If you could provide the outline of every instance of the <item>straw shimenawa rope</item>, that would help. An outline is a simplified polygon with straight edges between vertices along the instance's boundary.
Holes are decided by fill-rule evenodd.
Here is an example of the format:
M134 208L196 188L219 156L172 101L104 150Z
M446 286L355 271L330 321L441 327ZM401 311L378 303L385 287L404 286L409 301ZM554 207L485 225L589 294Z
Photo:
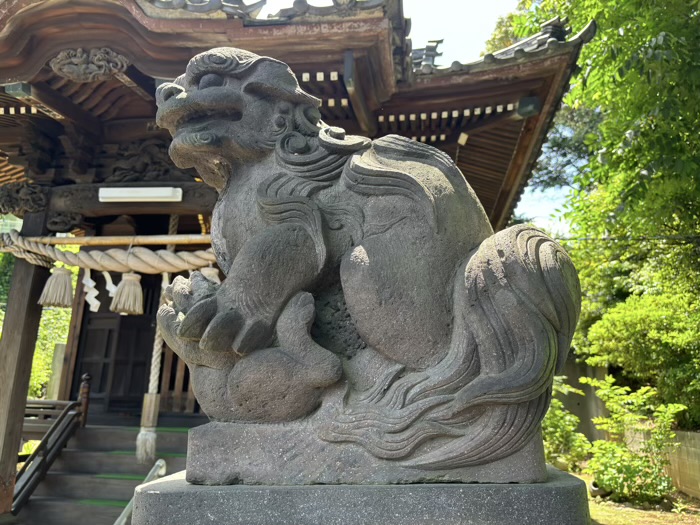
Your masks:
M103 251L94 250L90 251L81 251L77 253L62 251L52 246L28 240L20 235L17 231L13 230L8 233L0 233L0 251L9 252L18 257L23 258L36 265L50 267L53 261L58 261L70 266L76 266L86 269L124 273L131 272L137 272L147 274L155 274L167 272L174 273L202 268L216 262L215 256L211 249L205 250L172 252L168 250L152 250L138 246L126 250L114 248Z

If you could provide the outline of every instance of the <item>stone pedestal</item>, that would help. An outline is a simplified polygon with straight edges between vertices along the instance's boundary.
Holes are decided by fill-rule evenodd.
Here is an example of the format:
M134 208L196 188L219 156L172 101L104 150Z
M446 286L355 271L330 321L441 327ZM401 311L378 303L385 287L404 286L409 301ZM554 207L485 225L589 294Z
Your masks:
M362 447L348 443L330 443L322 439L323 430L341 410L345 389L341 384L328 391L323 404L311 417L282 424L257 424L212 422L189 430L186 481L200 485L264 485L268 486L305 485L385 485L427 483L539 483L547 480L542 438L539 431L518 451L504 458L484 464L442 470L412 467L401 461L391 461L375 457ZM444 439L436 438L422 446L417 453L425 454L444 444Z
M428 525L590 525L585 483L579 479L550 467L547 482L528 484L455 484L369 485L255 486L246 485L206 486L188 484L182 472L140 486L136 489L132 525Z

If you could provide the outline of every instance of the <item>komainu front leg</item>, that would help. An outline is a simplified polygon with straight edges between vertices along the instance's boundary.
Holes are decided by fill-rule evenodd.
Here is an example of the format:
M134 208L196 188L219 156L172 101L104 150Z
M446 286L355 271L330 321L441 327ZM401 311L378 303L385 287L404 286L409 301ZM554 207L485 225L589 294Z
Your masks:
M195 298L188 280L181 279L172 286L178 290L167 305L163 305L159 313L159 322L166 341L189 366L194 390L201 407L211 419L221 421L278 422L291 421L309 415L319 404L324 388L336 383L342 377L342 366L339 358L313 341L309 332L315 313L313 297L309 293L300 292L290 300L279 317L276 333L281 346L261 349L245 357L236 356L233 352L209 352L199 347L198 343L180 338L175 334L179 326L177 310L187 309L187 302Z
M190 308L181 324L178 335L182 338L192 341L199 341L199 346L206 352L225 352L231 350L240 356L268 346L272 341L276 322L282 309L295 294L312 284L320 271L315 241L305 228L290 223L269 228L246 244L236 258L225 281L213 295L205 297Z
M210 304L217 290L217 285L207 279L199 272L193 272L189 280L180 276L176 277L165 293L165 304L161 305L157 317L159 329L165 341L174 352L190 366L198 365L218 370L229 370L239 357L231 352L213 352L203 350L197 341L181 337L182 325L188 318L193 310L201 310L201 305Z

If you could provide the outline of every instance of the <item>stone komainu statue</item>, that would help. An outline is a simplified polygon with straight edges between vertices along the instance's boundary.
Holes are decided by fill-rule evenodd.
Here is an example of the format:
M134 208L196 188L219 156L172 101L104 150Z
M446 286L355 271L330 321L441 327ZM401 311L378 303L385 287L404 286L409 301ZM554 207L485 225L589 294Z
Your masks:
M183 77L159 87L157 121L174 135L169 155L180 168L195 167L204 181L220 192L212 219L212 244L226 279L217 286L195 272L189 280L176 278L159 313L159 325L168 344L188 364L195 392L203 409L214 422L276 424L312 421L312 431L324 448L356 445L376 459L423 471L446 471L494 462L514 454L536 438L550 399L553 375L563 367L580 310L580 288L574 267L562 248L536 228L519 225L494 234L482 206L456 166L444 152L393 134L376 140L346 135L342 129L323 126L318 109L320 101L304 92L285 63L232 48L218 48L192 58Z

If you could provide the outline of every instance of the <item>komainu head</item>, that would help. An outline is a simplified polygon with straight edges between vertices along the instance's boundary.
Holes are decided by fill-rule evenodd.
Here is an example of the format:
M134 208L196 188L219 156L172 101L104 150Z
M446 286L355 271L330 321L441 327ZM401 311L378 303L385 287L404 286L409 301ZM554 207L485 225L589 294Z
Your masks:
M318 109L321 101L301 90L295 76L286 64L268 57L262 57L236 48L216 48L195 56L190 61L184 74L171 83L163 83L156 92L158 110L156 118L158 125L169 130L173 137L170 154L174 162L181 168L195 167L205 180L218 189L222 188L227 177L244 163L254 161L272 150L279 139L292 131L314 137L319 131L320 113Z

